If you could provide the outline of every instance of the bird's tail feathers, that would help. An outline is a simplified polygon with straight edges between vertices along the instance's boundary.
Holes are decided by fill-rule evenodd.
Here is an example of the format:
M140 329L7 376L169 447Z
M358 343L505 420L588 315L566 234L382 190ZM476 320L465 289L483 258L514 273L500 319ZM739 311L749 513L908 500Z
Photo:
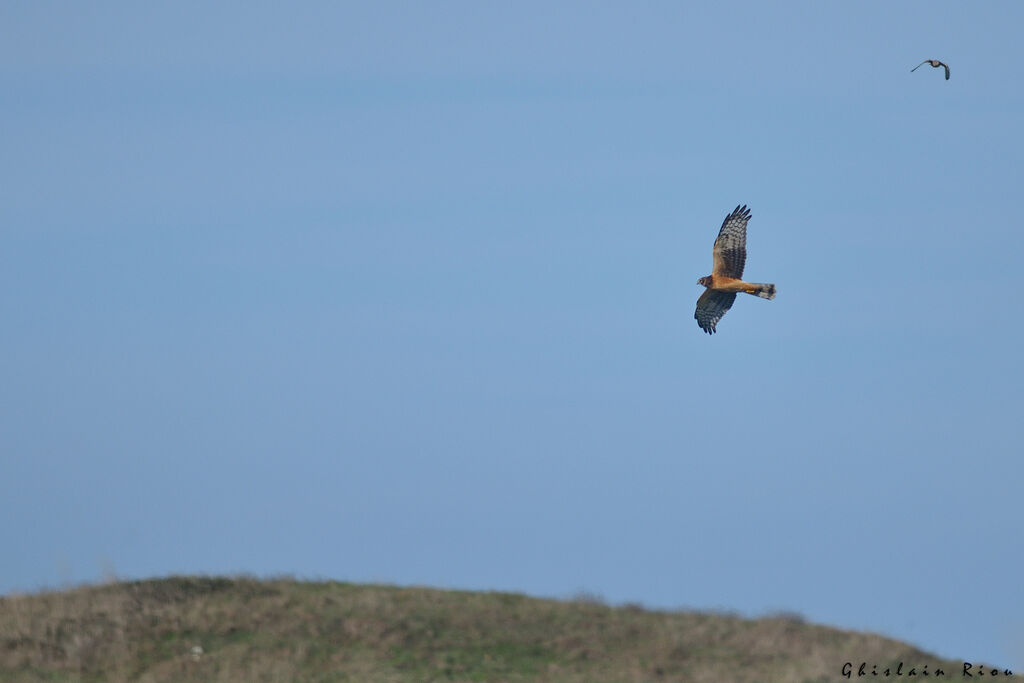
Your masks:
M774 299L776 295L776 284L757 284L755 290L747 292L756 296L770 300Z

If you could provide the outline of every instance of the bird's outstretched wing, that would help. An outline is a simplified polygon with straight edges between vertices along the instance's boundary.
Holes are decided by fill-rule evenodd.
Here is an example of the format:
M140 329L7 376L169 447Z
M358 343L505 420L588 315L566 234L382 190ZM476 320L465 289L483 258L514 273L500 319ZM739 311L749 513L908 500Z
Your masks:
M950 76L950 71L949 67L945 63L941 63L945 70L945 80L949 80Z
M715 333L717 323L732 306L736 297L736 293L707 289L697 301L695 317L700 328L709 334Z
M713 248L713 275L735 278L742 278L746 257L746 232L747 224L751 217L750 210L745 205L737 206L735 210L725 218Z
M926 60L912 69L911 72L912 73L918 69L921 66L925 64L930 63L931 60Z

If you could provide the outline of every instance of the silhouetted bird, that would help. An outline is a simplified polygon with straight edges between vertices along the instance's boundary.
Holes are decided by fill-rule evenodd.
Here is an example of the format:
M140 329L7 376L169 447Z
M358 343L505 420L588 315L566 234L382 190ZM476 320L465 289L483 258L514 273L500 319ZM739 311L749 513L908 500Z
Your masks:
M945 71L945 79L949 81L950 75L950 70L948 66L944 63L938 60L929 59L924 61L912 70L911 69L911 73L924 64L928 64L935 68L944 67Z

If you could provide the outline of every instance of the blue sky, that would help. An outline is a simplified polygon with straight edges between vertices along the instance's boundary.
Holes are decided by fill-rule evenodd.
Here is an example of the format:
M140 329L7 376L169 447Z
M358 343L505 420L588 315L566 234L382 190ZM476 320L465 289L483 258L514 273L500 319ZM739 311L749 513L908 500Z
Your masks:
M0 543L0 592L183 572L276 574L568 596L582 591L656 607L800 612L812 621L891 634L944 656L1024 669L1022 481L1021 307L1016 293L1024 95L1017 45L1024 7L1011 3L726 3L690 8L678 3L308 3L284 9L274 3L5 3L0 10ZM776 301L742 297L709 338L692 315L722 217L740 202L752 207L746 276L779 285ZM950 63L951 81L934 69L909 70L927 57Z

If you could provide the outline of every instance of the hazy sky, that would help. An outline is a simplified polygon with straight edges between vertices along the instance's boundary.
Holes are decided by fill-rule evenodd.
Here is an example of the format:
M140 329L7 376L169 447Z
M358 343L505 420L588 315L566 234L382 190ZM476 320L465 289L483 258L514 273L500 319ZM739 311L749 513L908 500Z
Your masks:
M799 612L811 621L893 635L944 656L1024 669L1022 305L1017 281L1021 251L1024 71L1018 55L1024 4L932 2L887 3L652 3L253 3L5 2L0 9L0 592L175 573L246 573L513 591L565 598L581 591L655 607ZM711 338L697 327L692 312L722 218L740 202L751 206L747 278L779 285L776 301L742 296ZM938 69L909 70L928 57L949 63L951 81Z

